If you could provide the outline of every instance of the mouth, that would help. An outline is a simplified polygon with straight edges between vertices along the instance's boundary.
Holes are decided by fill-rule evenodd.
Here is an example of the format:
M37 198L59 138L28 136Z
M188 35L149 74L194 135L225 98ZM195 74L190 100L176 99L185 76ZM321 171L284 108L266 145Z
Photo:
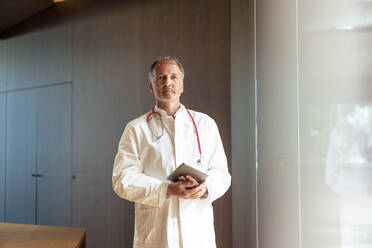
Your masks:
M174 89L166 88L167 89L163 89L162 92L164 94L175 93Z

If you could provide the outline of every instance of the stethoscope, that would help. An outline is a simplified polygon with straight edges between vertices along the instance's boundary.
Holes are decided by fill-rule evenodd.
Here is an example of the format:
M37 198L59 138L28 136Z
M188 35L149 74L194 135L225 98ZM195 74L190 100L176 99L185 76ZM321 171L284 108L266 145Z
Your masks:
M152 134L157 140L161 138L164 132L164 127L162 119L160 113L154 110L154 107L153 107L151 112L147 115L146 120L146 121L148 124ZM202 158L202 153L201 149L200 140L197 127L193 117L189 111L189 110L186 109L186 110L192 121L194 127L198 145L199 154L199 158L197 162L199 164L201 164ZM150 123L150 122L154 116L158 116L161 123L161 127L162 127L160 135L156 135L154 132L154 127L153 129Z

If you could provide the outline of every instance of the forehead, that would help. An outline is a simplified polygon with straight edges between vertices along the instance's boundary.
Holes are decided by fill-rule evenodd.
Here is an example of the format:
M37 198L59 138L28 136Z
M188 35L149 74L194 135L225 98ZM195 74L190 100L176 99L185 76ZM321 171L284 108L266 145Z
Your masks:
M181 71L178 65L175 61L162 61L157 64L155 68L155 71L157 75L162 74L181 74Z

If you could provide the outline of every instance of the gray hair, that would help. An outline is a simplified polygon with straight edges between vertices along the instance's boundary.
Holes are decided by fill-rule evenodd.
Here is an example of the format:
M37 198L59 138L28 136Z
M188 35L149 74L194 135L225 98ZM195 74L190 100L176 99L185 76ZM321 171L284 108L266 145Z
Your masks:
M151 83L154 83L156 79L156 74L155 69L158 64L164 61L174 61L178 66L181 72L182 81L184 78L184 71L183 67L181 63L176 57L170 56L160 56L162 57L157 58L152 64L150 68L149 75L149 79Z

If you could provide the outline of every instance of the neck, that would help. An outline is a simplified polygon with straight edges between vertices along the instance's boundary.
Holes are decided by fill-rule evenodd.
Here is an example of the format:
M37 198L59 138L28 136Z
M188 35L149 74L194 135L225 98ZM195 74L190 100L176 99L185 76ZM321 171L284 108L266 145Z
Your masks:
M157 102L157 107L158 107L163 110L166 111L168 116L172 116L176 113L180 106L180 105L179 101L175 102L159 102L161 101Z

